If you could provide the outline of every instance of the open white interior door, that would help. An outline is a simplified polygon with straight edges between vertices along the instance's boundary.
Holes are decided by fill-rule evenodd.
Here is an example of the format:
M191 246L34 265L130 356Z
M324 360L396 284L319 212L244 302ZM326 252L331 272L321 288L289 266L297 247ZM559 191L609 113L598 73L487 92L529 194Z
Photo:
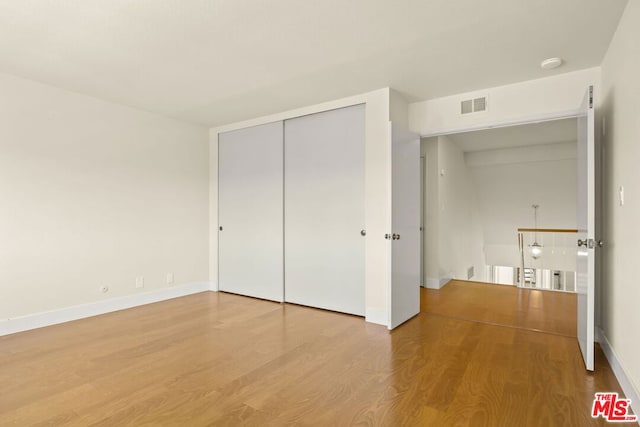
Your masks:
M389 238L391 250L390 308L389 329L392 329L418 314L420 309L420 139L418 135L391 124L391 157L392 161L391 170L391 204L391 234Z
M595 268L595 249L597 245L595 235L595 123L593 103L593 86L589 86L583 101L577 123L578 145L578 182L577 215L578 241L576 266L577 276L577 334L586 369L592 371L594 367L594 322Z

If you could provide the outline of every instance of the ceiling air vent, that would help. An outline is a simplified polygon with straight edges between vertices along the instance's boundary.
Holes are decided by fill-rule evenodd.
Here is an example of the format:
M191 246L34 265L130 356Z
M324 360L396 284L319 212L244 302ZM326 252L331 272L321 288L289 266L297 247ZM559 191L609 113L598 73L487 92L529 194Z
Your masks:
M478 98L473 99L473 108L474 112L485 111L486 109L486 97L482 97Z
M480 112L487 111L487 96L480 97L461 101L461 113L462 115Z
M473 101L471 100L465 100L461 102L461 114L468 114L473 112Z

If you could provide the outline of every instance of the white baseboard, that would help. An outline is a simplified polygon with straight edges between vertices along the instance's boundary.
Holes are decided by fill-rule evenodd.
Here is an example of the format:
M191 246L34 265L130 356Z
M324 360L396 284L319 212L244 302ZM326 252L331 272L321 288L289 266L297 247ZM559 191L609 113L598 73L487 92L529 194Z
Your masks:
M373 308L367 307L365 310L365 321L371 323L377 324L385 326L388 326L388 313L384 310Z
M453 277L451 276L446 276L448 277L441 278L439 281L440 288L444 287L444 286L452 280L453 280Z
M427 278L426 285L425 287L429 289L440 289L444 286L450 281L454 278L450 276L445 276L447 277L439 278Z
M604 332L601 328L597 327L596 330L596 340L600 345L624 393L626 398L631 400L631 406L633 411L636 415L640 414L640 393L631 380L624 369ZM639 418L638 424L640 424L640 416ZM610 390L601 390L605 392Z
M439 279L435 278L427 278L425 287L429 289L440 289L440 283Z
M0 336L6 335L80 319L108 313L143 305L179 297L211 290L211 282L196 282L142 293L79 305L56 310L28 315L4 320L0 320Z

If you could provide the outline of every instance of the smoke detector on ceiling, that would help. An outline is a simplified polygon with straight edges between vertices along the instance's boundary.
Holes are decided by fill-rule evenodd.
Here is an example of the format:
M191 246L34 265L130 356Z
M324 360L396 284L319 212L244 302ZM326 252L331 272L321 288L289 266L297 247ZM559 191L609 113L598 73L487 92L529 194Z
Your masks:
M563 62L561 58L557 57L553 57L555 58L550 58L546 59L541 62L540 66L542 69L549 70L554 69L562 65Z

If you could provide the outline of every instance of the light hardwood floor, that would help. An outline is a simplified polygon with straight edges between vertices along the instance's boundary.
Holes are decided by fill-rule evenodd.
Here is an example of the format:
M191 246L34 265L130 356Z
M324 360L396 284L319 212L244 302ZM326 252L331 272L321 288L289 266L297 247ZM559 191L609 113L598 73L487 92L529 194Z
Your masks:
M577 336L576 317L577 301L575 293L569 293L521 289L516 287L475 282L453 280L440 290L422 289L423 297L421 301L421 310L430 313L451 317L520 328L540 331L573 337Z
M0 338L0 425L33 425L116 426L135 425L182 426L221 425L383 425L387 426L422 425L570 426L603 425L602 420L592 420L589 414L594 391L621 391L601 352L597 352L595 373L585 373L575 338L494 324L498 318L484 312L480 322L458 319L438 309L436 292L422 290L425 311L392 332L380 326L365 323L362 318L293 305L284 305L223 293L204 293Z

